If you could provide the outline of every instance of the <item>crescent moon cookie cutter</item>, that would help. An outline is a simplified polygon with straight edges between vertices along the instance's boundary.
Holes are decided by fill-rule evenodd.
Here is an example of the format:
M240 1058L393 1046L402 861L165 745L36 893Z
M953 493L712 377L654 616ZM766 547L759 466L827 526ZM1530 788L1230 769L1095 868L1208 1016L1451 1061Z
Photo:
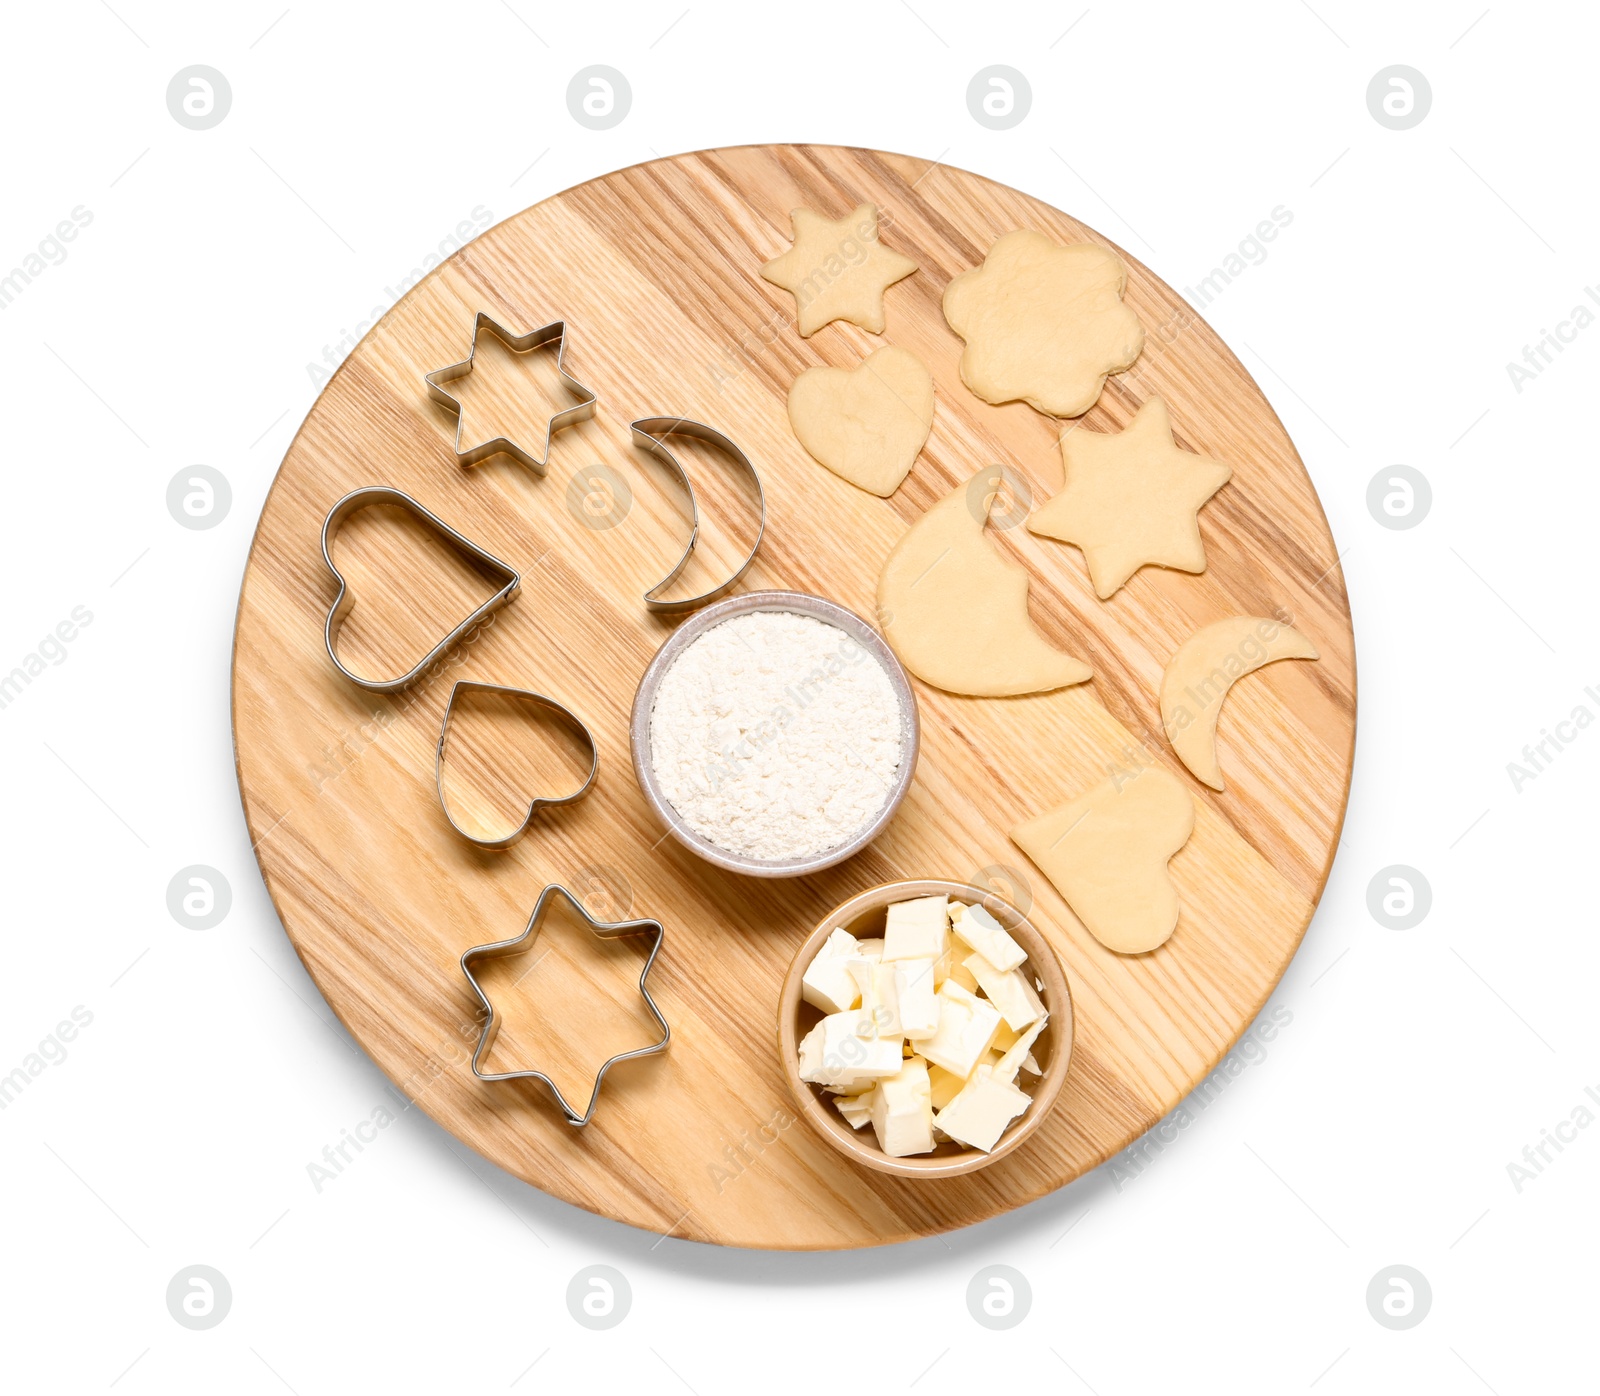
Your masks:
M637 419L631 423L633 445L651 453L674 473L690 500L691 533L680 560L643 596L646 607L655 613L678 613L694 610L726 595L752 566L763 539L767 518L766 500L760 475L746 453L723 433L707 425L680 417L655 416ZM689 598L663 599L659 594L684 571L694 553L699 538L699 512L694 489L687 473L664 439L672 435L690 436L720 448L748 473L754 484L759 513L758 529L747 554L732 575L705 592Z
M562 319L520 335L509 331L485 312L479 310L475 319L467 359L423 376L430 399L456 414L457 421L453 447L459 464L467 469L498 453L506 453L538 475L545 475L553 436L559 430L595 415L597 395L565 370L566 323ZM536 457L503 435L462 450L461 435L465 424L461 401L445 390L443 385L472 373L478 338L485 328L514 353L525 354L554 343L557 347L557 371L564 385L582 400L548 418L542 454Z
M470 1067L478 1080L489 1083L528 1079L538 1080L548 1088L571 1126L586 1127L593 1116L605 1076L614 1064L666 1051L671 1039L671 1029L649 992L646 982L664 941L664 927L652 917L611 923L597 920L568 889L555 883L543 888L524 931L514 938L465 950L459 962L487 1015ZM563 898L598 938L610 940L636 935L653 935L653 942L639 977L639 992L661 1030L661 1038L653 1044L616 1054L601 1064L594 1078L588 1105L582 1115L572 1107L550 1076L533 1067L493 1073L483 1071L482 1064L502 1025L491 1001L472 970L479 962L522 954L531 948L555 897Z
M472 680L459 680L453 686L445 709L436 750L436 787L439 804L451 828L462 838L486 850L504 850L516 844L526 832L541 809L574 803L589 793L597 778L599 761L598 750L588 726L569 709L555 699L531 690ZM456 818L446 797L444 778L447 743L456 703L463 692L484 692L517 699L553 712L568 728L580 734L589 754L589 771L579 787L569 793L553 796L537 795L531 798L520 824L504 835L479 835L468 830Z
M353 490L337 501L326 516L320 537L324 562L340 586L324 626L326 650L335 668L352 683L371 692L397 693L416 681L462 637L492 614L515 598L520 588L520 573L450 526L411 496L390 486L369 486ZM356 603L347 581L332 559L332 540L345 521L356 512L377 505L399 506L418 518L457 552L503 580L498 590L443 637L411 669L396 677L381 680L362 677L343 663L337 654L337 639L344 621Z

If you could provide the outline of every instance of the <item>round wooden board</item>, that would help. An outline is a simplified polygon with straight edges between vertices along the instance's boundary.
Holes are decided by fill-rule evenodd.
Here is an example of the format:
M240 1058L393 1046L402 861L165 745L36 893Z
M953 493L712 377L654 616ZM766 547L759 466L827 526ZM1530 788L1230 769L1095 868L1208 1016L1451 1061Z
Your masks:
M1050 642L1093 666L1093 682L1047 695L997 701L950 696L915 681L923 722L922 762L905 806L871 849L803 881L756 881L715 870L660 835L628 767L628 712L639 677L673 621L647 614L640 595L676 561L687 533L661 468L629 444L629 419L678 412L726 429L762 470L770 518L760 557L740 586L812 590L871 618L880 566L909 523L986 463L1011 464L1041 503L1061 485L1060 424L1023 405L986 406L959 381L960 344L941 317L944 286L1014 227L1114 246L1088 226L1007 186L924 160L842 147L766 146L707 151L636 166L571 189L492 228L429 274L368 333L330 381L289 449L263 510L241 591L233 675L235 745L243 803L263 874L292 943L335 1012L385 1072L447 1130L509 1172L568 1202L655 1232L737 1246L806 1249L876 1245L968 1225L1037 1198L1093 1168L1153 1124L1209 1072L1261 1007L1297 947L1325 882L1345 811L1356 719L1353 635L1337 552L1313 487L1280 421L1238 360L1165 284L1119 248L1147 346L1134 370L1111 379L1083 427L1117 431L1152 394L1166 398L1180 445L1232 463L1233 478L1200 514L1209 568L1199 577L1147 567L1107 603L1094 598L1079 551L1016 528L988 530L995 546L1030 572L1032 617ZM1053 1116L1027 1145L986 1171L946 1181L903 1180L856 1168L792 1117L775 1052L775 1011L785 968L805 931L844 897L892 877L974 878L998 865L1058 950L1072 984L1078 1019L1071 1076ZM483 1085L470 1074L474 1000L457 964L463 948L515 935L549 881L600 889L610 911L660 918L668 934L650 986L674 1030L670 1052L613 1071L592 1125L572 1130L537 1086ZM317 542L328 507L352 487L396 485L524 574L522 595L435 679L391 699L359 690L336 674L323 649L322 623L336 590ZM1197 828L1170 868L1184 905L1176 934L1156 953L1124 959L1098 946L1006 831L1140 758L1165 764L1196 797ZM435 803L433 753L451 679L466 676L539 689L564 701L594 729L602 775L588 799L545 815L511 852L484 855L452 835ZM502 456L463 471L451 450L456 420L426 398L422 375L464 358L477 310L518 331L565 318L568 370L600 395L597 418L557 434L543 479ZM885 341L905 346L931 367L939 400L931 440L899 492L883 501L839 480L804 455L788 427L785 394L802 368L852 365ZM1230 614L1280 612L1314 640L1320 662L1273 664L1234 690L1219 723L1225 794L1196 783L1162 740L1156 697L1165 661L1195 628ZM887 292L885 337L836 322L805 341L793 330L794 298L759 278L761 264L788 248L792 208L840 217L865 200L884 210L884 239L921 268ZM491 590L412 560L403 528L366 536L345 643L374 670L420 653ZM633 504L615 528L594 528L581 503L597 461L628 485ZM739 493L707 473L702 511L739 510ZM577 1000L557 979L542 1001L554 1024ZM591 980L577 958L554 969Z

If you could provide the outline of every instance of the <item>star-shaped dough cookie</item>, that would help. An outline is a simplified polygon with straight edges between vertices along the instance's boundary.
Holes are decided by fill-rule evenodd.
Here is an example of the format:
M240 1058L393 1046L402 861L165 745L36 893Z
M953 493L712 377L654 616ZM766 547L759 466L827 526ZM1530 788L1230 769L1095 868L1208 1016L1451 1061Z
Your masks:
M883 298L886 288L917 270L917 263L878 242L878 209L871 203L862 203L844 218L833 222L804 207L792 211L793 244L790 250L763 266L762 277L796 295L798 332L805 338L834 320L847 320L877 335L885 329Z
M1101 599L1109 598L1143 565L1158 565L1194 573L1204 572L1206 561L1198 526L1198 511L1232 476L1228 464L1179 449L1173 439L1168 411L1159 396L1146 401L1127 428L1119 433L1095 433L1080 428L1070 431L1062 441L1066 484L1060 493L1031 515L1027 526L1031 532L1075 544L1083 551L1094 588Z

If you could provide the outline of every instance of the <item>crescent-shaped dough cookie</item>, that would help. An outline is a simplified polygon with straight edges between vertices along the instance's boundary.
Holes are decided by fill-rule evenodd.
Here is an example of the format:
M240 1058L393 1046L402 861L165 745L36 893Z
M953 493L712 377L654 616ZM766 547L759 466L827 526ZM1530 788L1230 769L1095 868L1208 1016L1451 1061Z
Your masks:
M1133 771L1121 771L1074 800L1012 829L1009 837L1039 866L1082 922L1104 947L1121 954L1143 954L1164 944L1176 927L1181 904L1166 865L1190 838L1195 822L1193 800L1179 779L1161 767L1152 765Z
M995 697L1047 691L1089 680L1093 673L1085 663L1048 645L1034 628L1027 613L1028 574L1004 559L983 536L991 492L984 492L983 478L998 476L998 468L990 465L929 509L905 534L886 561L878 585L878 609L884 635L907 668L930 684L956 694Z
M1318 651L1304 635L1270 617L1240 616L1224 619L1200 629L1182 645L1165 667L1160 693L1162 721L1169 742L1184 765L1201 781L1220 792L1225 786L1216 754L1216 728L1222 702L1234 682L1269 663L1285 659L1319 659Z

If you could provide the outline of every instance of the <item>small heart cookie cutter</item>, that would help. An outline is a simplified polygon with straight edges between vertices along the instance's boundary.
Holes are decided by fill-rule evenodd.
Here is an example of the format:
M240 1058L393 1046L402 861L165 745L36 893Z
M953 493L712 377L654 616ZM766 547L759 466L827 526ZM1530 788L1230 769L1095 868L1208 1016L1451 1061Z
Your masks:
M506 329L485 312L478 311L475 320L467 359L423 376L430 398L457 415L454 449L460 466L471 467L497 453L506 453L538 475L545 475L553 433L595 414L597 396L564 369L566 325L562 319L519 336ZM462 451L461 442L464 418L461 402L442 386L473 371L478 335L486 328L513 353L522 354L553 344L557 345L557 371L564 384L583 400L548 418L542 456L535 457L504 435Z
M573 803L585 796L594 785L598 771L598 749L586 724L561 703L547 696L530 690L471 680L459 680L454 684L445 709L436 750L436 787L440 806L451 828L464 839L486 850L504 850L517 843L527 831L539 809ZM446 798L444 784L445 756L451 720L458 699L464 691L492 693L524 701L548 709L581 735L590 755L589 771L579 788L565 795L533 797L520 824L504 836L482 836L472 833L457 821Z
M451 527L408 494L388 486L368 486L350 492L335 503L324 521L321 538L325 564L339 584L339 590L325 622L325 643L330 660L343 676L365 690L384 693L399 692L415 681L459 639L516 596L520 588L520 573ZM413 668L396 678L370 679L358 675L339 659L335 645L344 620L356 604L347 582L332 559L332 537L351 515L375 504L399 506L419 518L458 552L505 580L498 590L432 647Z
M638 419L631 423L633 445L649 452L675 473L689 499L692 525L690 537L681 557L669 572L643 596L646 607L655 613L679 613L696 609L720 598L731 590L753 563L759 550L766 526L766 501L760 475L744 451L721 432L707 425L679 417L658 416ZM681 463L663 439L671 435L684 435L708 442L724 451L749 474L754 483L759 510L759 523L755 538L743 562L725 581L697 596L683 599L662 599L658 594L683 572L695 550L698 540L699 514L693 487Z
M665 937L661 922L648 918L616 922L599 922L569 890L556 883L543 888L524 931L513 939L467 949L460 958L461 969L488 1014L470 1067L479 1081L494 1082L528 1079L540 1080L550 1091L571 1126L585 1127L593 1116L604 1078L611 1067L622 1061L663 1052L670 1045L671 1029L645 985ZM531 1068L495 1073L483 1072L481 1063L499 1032L500 1020L489 998L473 973L473 966L480 961L517 955L531 948L554 897L563 897L597 937L608 939L651 933L655 939L639 976L639 992L663 1033L659 1042L609 1057L597 1070L586 1111L580 1114L569 1104L554 1081L542 1071Z

